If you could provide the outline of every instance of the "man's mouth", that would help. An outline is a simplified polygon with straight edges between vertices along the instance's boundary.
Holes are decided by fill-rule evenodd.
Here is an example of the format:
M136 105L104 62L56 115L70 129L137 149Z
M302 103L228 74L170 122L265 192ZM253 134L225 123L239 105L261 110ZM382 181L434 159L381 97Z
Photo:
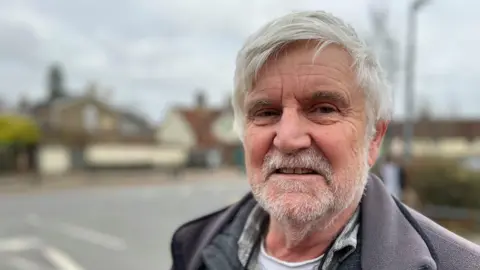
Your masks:
M306 168L280 168L274 171L276 172L273 173L280 174L297 174L301 175L308 174L317 174L319 173L314 170Z

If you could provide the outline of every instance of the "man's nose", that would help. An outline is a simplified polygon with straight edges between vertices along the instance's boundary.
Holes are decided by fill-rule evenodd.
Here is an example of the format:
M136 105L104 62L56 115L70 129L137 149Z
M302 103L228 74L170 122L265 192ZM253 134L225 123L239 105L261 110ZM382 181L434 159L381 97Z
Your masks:
M281 152L289 154L293 153L309 148L311 145L311 139L310 135L306 131L306 126L305 120L298 111L294 110L289 111L284 111L280 120L277 124L277 128L276 133L273 144Z

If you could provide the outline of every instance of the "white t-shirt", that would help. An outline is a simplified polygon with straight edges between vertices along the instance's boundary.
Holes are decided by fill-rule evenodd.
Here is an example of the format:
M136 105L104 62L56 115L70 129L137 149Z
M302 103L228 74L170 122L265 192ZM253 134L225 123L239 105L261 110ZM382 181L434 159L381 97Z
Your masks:
M265 244L263 239L262 241L258 258L258 262L260 269L265 270L317 270L321 262L323 255L320 256L311 260L300 262L288 262L282 261L271 256L267 254L264 246Z

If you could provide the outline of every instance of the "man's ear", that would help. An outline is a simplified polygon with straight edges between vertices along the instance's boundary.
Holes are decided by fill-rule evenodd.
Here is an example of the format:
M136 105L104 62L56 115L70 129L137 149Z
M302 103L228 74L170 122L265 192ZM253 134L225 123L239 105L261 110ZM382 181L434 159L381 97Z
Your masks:
M378 121L375 126L375 132L370 141L369 149L368 162L369 166L372 167L375 163L378 158L379 154L382 144L384 138L389 124L389 121Z

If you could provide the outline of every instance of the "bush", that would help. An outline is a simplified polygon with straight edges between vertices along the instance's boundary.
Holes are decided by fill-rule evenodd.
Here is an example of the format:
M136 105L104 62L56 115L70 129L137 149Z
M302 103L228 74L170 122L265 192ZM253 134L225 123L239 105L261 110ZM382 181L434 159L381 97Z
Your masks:
M40 132L39 128L34 121L22 116L16 115L0 115L0 144L16 144L14 143L23 144L33 144L38 142L40 138Z
M424 159L414 161L407 167L408 183L411 188L416 192L423 205L431 204L436 205L469 208L480 209L480 172L469 171L461 167L457 161L444 159Z

